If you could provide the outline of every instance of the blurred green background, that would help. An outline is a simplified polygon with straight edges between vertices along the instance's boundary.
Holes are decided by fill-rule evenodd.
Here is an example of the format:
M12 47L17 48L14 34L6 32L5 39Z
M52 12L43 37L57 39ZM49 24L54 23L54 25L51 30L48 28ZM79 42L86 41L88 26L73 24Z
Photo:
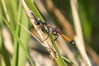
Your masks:
M0 0L0 66L11 66L11 61L13 64L12 66L16 65L17 66L22 66L20 65L24 66L26 61L25 61L27 58L27 56L29 60L30 58L30 64L32 60L31 59L29 55L28 54L29 49L28 45L30 37L29 33L21 27L19 27L16 23L16 22L20 22L22 24L28 29L30 30L31 29L31 25L29 20L24 10L21 5L19 0ZM98 57L99 59L99 0L78 0L78 11L81 23L82 30L86 48L89 47L94 51L94 54L95 52L97 56L96 58ZM69 22L73 29L73 31L75 34L74 25L72 14L70 3L70 0L52 0L53 3L55 7L61 11L61 12ZM53 23L58 26L62 28L62 27L59 22L58 22L56 17L50 12L46 6L46 4L45 0L41 0L44 6L47 10L48 14L46 15L44 15L44 14L40 12L45 19L46 21L50 21L52 19L54 21ZM7 48L6 42L8 42L5 40L10 40L12 45L12 47L11 54ZM26 52L22 50L23 49L19 47L20 43L19 38L20 38L20 39L23 43L24 45L21 46L25 47ZM6 37L3 35L7 34L3 32L4 29L9 32L10 38L6 36ZM5 23L4 19L4 17L8 24L9 24L10 28L9 28L7 24ZM99 63L97 64L94 60L94 64L97 65L99 64ZM20 37L16 39L16 35ZM41 7L37 7L38 9ZM37 2L36 5L38 5ZM88 51L87 51L88 53L90 52ZM34 2L37 0L33 1ZM16 64L13 63L15 62ZM6 26L6 30L5 28ZM51 17L48 17L49 16ZM6 39L7 38L9 39Z

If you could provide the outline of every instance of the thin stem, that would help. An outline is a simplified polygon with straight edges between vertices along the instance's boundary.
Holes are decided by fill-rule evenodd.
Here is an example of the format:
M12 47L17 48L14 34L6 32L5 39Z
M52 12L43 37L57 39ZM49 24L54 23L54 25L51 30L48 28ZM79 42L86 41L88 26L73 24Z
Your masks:
M77 4L77 0L70 0L70 4L71 4L71 10L72 10L73 20L74 20L74 26L75 26L76 36L75 36L76 45L81 55L82 55L83 58L87 65L88 64L88 66L92 66L91 63L87 55L86 51L85 51L85 46L84 45L85 43L84 43L83 33L82 33L82 30L81 30L82 28L81 28L80 19L78 14L78 11L77 12L78 4ZM79 42L78 42L78 39L79 39ZM80 43L80 44L79 44Z

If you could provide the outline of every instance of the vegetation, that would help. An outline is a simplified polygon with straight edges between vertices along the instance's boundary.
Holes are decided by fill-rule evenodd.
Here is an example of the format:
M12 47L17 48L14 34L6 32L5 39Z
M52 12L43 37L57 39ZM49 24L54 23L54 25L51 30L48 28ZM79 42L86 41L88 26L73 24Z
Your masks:
M58 0L60 1L54 0L33 0L35 1L29 0L0 0L0 66L45 66L56 66L54 65L63 66L94 66L99 65L99 58L98 53L99 55L99 48L98 43L99 38L98 34L99 34L97 29L99 28L98 23L99 19L98 21L98 0L91 0L90 2L85 0L81 1L83 0L76 1L78 0ZM66 35L67 36L75 41L76 45L73 45L69 43L60 35L56 41L54 41L55 37L55 36L49 33L45 33L47 32L43 30L41 30L40 26L39 26L35 24L36 20L35 21L34 16L39 19L43 22L47 22L47 23L52 25L56 27L61 29Z

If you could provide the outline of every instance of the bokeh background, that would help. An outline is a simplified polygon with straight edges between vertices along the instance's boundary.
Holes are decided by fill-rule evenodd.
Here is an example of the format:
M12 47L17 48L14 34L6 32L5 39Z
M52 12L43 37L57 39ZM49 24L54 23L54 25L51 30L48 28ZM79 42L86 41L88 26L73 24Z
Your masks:
M27 59L28 56L26 56L28 51L28 53L36 65L37 66L56 66L56 63L53 63L53 60L49 57L49 53L44 46L43 46L32 36L23 28L16 23L16 22L20 22L23 25L37 37L40 38L33 27L23 8L19 6L21 5L20 0L0 0L0 66L22 66L31 66L31 64ZM75 3L76 1L76 8L80 22L80 26L81 28L82 34L84 41L85 48L82 49L85 49L90 61L93 66L99 66L99 0L74 0L73 2ZM76 25L75 24L74 17L78 16L76 15L73 16L73 11L71 6L71 0L33 0L32 3L35 3L36 8L40 11L39 12L47 23L51 24L61 29L65 32L67 36L74 40L76 42L75 37L77 34L75 27ZM71 60L75 65L80 66L86 66L86 65L81 54L83 54L83 52L79 51L78 47L79 48L80 48L84 45L71 46L67 41L66 43L62 37L59 37L56 42L59 49L62 55ZM15 34L19 36L19 37L22 41L26 49L26 53L22 48L17 41L19 39L15 36L14 35L14 31L15 33ZM9 26L6 24L5 19L9 24ZM79 42L80 38L76 40ZM66 44L66 45L63 44L67 43ZM80 44L80 43L76 43L78 44ZM13 63L16 62L16 64ZM12 28L12 33L11 31ZM70 54L72 53L73 55ZM10 25L10 29L9 27ZM64 47L65 46L67 47Z

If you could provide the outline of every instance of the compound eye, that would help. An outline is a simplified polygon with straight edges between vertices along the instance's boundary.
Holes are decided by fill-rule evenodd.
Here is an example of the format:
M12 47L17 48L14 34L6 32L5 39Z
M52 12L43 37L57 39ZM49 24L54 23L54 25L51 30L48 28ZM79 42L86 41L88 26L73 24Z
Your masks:
M40 24L42 21L38 19L36 22L36 25L40 25Z
M36 24L37 25L41 24L37 21Z

